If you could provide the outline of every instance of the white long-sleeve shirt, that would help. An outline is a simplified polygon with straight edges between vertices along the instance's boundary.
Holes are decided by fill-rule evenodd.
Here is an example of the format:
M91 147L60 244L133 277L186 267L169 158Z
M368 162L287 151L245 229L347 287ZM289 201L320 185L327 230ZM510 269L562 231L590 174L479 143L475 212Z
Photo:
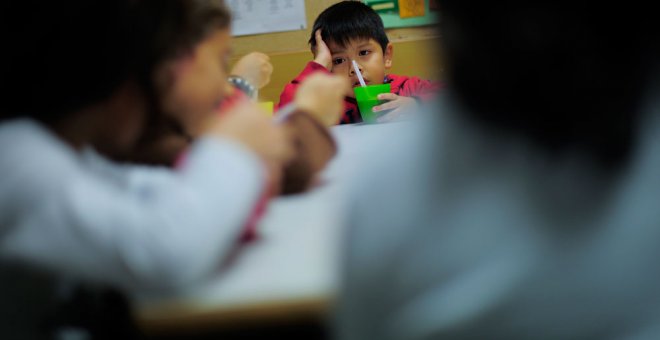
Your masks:
M56 273L118 286L130 292L147 289L171 289L202 280L214 273L223 257L232 247L261 193L264 180L263 168L257 157L237 143L217 138L202 138L193 145L184 168L177 172L169 169L115 164L89 151L79 152L71 148L42 125L27 119L8 121L0 125L0 260L36 266Z

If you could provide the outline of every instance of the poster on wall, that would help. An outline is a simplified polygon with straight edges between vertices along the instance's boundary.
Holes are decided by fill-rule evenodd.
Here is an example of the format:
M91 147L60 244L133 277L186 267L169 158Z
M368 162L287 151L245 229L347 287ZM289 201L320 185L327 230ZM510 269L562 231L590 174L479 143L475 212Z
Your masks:
M363 2L373 8L382 18L385 28L394 28L420 26L431 25L438 23L439 19L437 1L433 0L363 0Z
M304 0L230 0L226 2L232 12L232 36L238 36L267 33L298 30L302 30L306 29L306 24L305 5Z

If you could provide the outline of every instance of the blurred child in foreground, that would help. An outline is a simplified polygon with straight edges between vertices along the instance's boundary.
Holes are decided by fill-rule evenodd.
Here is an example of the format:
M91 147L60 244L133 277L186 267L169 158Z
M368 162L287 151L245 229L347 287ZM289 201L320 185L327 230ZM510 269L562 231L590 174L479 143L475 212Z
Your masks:
M145 0L133 1L104 0L77 1L2 4L2 38L12 48L0 57L2 100L0 104L0 174L0 260L3 264L56 279L66 277L114 286L128 293L178 290L211 278L232 249L267 182L266 164L280 168L290 160L294 150L284 128L274 124L249 102L237 104L220 117L209 114L225 96L227 87L225 61L229 54L229 15L222 1ZM185 163L177 170L119 164L109 159L132 153L146 121L163 116L197 117L194 125L185 127L199 136L191 145ZM44 338L42 317L52 309L52 296L62 291L56 282L33 284L32 275L3 277L3 315L2 334L10 338ZM310 84L316 90L328 85L327 94L340 85L335 80L318 78ZM333 107L334 96L320 98L317 104Z
M660 252L660 211L656 205L660 192L660 52L660 27L650 4L628 3L596 8L586 1L572 2L570 8L559 2L484 2L477 6L466 1L440 0L443 59L448 83L440 106L394 140L383 138L378 146L392 151L383 159L366 158L351 203L342 296L338 311L338 339L660 339L660 273L656 267Z

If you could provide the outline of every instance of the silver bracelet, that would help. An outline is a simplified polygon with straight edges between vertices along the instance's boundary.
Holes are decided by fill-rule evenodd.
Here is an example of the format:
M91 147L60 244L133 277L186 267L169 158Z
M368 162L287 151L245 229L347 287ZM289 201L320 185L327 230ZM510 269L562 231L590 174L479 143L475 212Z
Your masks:
M241 91L253 100L256 100L258 96L258 92L257 88L248 81L241 77L232 75L228 77L228 82Z

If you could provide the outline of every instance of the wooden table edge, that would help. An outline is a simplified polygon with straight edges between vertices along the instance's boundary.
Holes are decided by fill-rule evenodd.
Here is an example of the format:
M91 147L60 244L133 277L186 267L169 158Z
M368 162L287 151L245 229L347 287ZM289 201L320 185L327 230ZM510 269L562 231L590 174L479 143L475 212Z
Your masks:
M135 315L138 328L147 334L162 334L172 332L200 331L206 329L218 330L245 327L252 325L277 324L293 323L300 320L325 319L330 313L334 300L327 297L311 297L303 299L295 300L272 301L266 302L214 308L196 308L186 305L176 304L160 305L136 310Z

